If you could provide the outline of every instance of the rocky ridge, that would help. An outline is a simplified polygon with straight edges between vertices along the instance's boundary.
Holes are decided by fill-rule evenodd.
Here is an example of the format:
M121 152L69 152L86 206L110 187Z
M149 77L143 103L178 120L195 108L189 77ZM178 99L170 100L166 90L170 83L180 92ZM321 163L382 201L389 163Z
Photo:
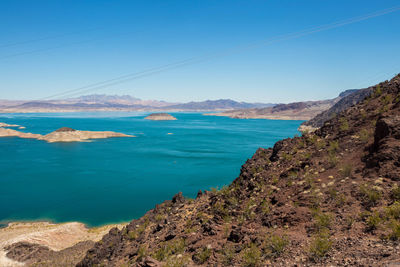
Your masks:
M303 132L304 131L313 131L322 126L323 126L324 122L332 118L341 112L350 107L358 103L363 100L370 95L373 89L372 87L358 90L347 90L348 94L340 95L342 98L335 104L330 108L318 114L310 120L303 122L299 128L299 131Z
M372 87L371 95L359 103L341 112L326 122L320 129L302 136L282 140L276 143L273 148L260 148L241 168L240 176L229 186L199 193L196 199L188 199L179 194L150 210L141 218L133 221L121 230L113 229L91 248L78 266L323 266L382 266L399 263L400 257L400 76Z
M268 119L291 120L308 120L312 119L315 115L325 111L329 109L339 101L349 95L353 93L358 90L352 89L343 92L337 97L333 99L326 100L314 101L296 102L287 104L279 104L271 107L257 108L251 108L231 110L218 113L213 113L205 114L203 115L216 116L221 116L240 119Z

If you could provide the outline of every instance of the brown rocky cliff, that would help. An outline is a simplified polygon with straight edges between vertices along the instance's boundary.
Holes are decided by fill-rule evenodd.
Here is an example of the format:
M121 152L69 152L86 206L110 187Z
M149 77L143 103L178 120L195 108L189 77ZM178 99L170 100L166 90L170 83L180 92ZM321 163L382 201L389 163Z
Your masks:
M92 248L77 266L211 266L381 266L400 261L399 241L400 237L400 209L399 168L400 142L399 135L400 119L400 75L393 79L373 87L373 93L363 101L347 109L328 121L314 133L278 141L273 148L265 149L261 148L242 166L240 175L229 187L202 193L195 200L183 198L180 193L170 201L166 201L148 212L141 218L133 221L122 230L114 229Z

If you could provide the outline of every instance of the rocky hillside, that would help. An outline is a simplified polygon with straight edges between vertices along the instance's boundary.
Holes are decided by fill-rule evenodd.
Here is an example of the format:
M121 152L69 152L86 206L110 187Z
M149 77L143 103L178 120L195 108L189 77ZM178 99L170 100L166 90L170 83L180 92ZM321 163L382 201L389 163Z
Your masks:
M297 102L286 104L280 104L270 107L237 109L223 112L219 113L205 114L206 115L217 116L221 116L233 118L244 119L271 119L294 120L308 120L312 118L316 115L329 109L339 101L350 94L358 90L351 89L343 92L337 97L333 99L326 100L314 101Z
M329 109L320 113L311 119L305 122L300 126L300 130L303 129L315 129L321 127L324 123L324 122L328 120L350 107L358 103L363 100L367 97L372 93L373 89L372 87L364 89L358 90L348 90L344 92L346 94L342 94L338 97L343 97Z
M199 193L196 199L186 199L179 193L170 201L166 201L148 212L141 218L133 221L121 230L113 229L91 248L78 266L325 266L329 265L350 266L387 266L391 263L400 262L400 98L400 75L393 79L373 87L371 96L335 116L314 133L279 141L270 149L261 148L242 166L240 176L228 187Z

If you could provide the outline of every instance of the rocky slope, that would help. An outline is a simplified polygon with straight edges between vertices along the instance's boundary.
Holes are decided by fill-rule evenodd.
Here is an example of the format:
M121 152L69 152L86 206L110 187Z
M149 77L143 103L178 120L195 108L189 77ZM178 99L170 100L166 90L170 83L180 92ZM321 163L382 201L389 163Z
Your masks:
M300 131L309 130L314 130L322 126L324 122L330 119L346 109L358 103L363 100L370 95L373 89L372 87L364 89L358 90L351 90L345 91L350 94L340 95L341 99L329 109L320 113L311 119L305 122L303 122L299 129Z
M400 262L400 75L393 79L373 87L371 96L338 114L314 133L279 141L271 148L265 149L261 148L242 166L240 175L230 186L197 194L197 199L186 199L179 193L170 201L166 201L148 212L141 218L133 221L122 230L113 229L91 248L78 266L329 266L387 266Z
M329 109L339 101L343 98L357 90L351 89L343 92L337 97L333 99L317 101L313 101L297 102L286 104L279 104L274 106L261 108L249 108L232 110L219 113L204 114L206 115L217 116L221 116L242 119L269 119L292 120L308 120L314 117L315 115L320 113Z

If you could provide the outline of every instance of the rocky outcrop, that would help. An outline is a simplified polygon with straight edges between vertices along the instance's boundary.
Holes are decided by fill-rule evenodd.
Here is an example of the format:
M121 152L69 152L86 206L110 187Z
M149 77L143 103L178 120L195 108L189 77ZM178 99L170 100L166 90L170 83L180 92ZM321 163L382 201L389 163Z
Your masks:
M46 222L19 222L17 223L10 223L6 228L0 228L0 266L18 266L22 265L29 266L73 266L83 258L87 250L92 247L94 242L100 240L104 234L113 228L117 227L121 229L125 224L108 225L89 229L84 224L75 222L58 224Z
M38 139L42 137L42 135L22 132L16 130L0 127L0 137L16 137L25 138Z
M363 100L370 95L373 88L369 88L358 90L348 90L340 94L341 99L329 109L318 114L316 116L305 122L303 122L299 128L299 131L304 132L309 132L313 131L322 126L323 126L324 122L334 117L341 112Z
M36 139L46 141L50 143L57 142L80 142L88 140L99 139L114 137L133 137L132 135L128 135L120 133L109 131L83 131L75 130L68 128L62 128L46 135L42 136Z
M145 117L145 119L150 120L160 121L169 120L178 120L175 117L169 114L165 113L155 113L151 114L149 116Z
M21 127L18 125L13 124L1 123L0 121L0 127Z
M50 143L59 142L79 142L86 141L94 139L100 139L114 137L133 137L135 136L109 131L82 131L76 130L66 127L61 128L53 132L46 135L27 133L5 128L0 127L0 137L12 137L29 138L46 141Z
M371 96L339 113L314 132L277 142L273 148L260 148L241 168L239 177L230 185L219 190L204 191L195 199L185 199L179 194L150 210L143 217L133 221L122 230L113 229L90 250L78 266L146 266L148 259L164 266L390 266L400 262L400 207L399 154L400 76L373 87Z

